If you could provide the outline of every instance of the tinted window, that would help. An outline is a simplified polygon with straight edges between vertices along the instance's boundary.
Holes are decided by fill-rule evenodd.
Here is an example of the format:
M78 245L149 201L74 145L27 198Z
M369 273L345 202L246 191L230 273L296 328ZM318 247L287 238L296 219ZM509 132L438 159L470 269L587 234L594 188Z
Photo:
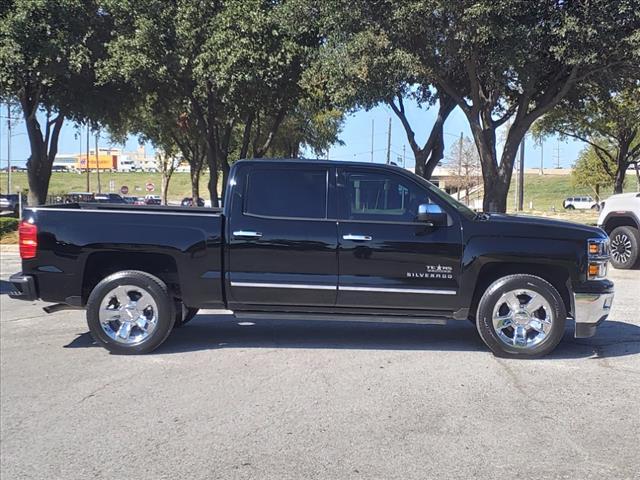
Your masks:
M306 218L326 218L327 192L327 169L305 169L296 167L283 169L277 168L257 169L250 172L248 182L244 213L266 216Z
M412 182L397 175L371 172L346 171L344 175L344 185L340 201L340 219L379 221L412 222L416 221L418 205L430 202L425 190Z

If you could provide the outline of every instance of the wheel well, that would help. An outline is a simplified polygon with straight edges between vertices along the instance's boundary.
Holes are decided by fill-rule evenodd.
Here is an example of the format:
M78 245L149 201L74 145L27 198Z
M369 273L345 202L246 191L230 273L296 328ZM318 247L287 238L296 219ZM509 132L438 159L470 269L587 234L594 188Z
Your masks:
M103 279L113 273L124 270L137 270L149 273L161 279L175 296L180 296L179 281L175 260L169 255L147 253L115 252L92 253L87 260L83 274L82 293L83 304L87 301L89 295L95 286Z
M616 228L622 226L627 226L635 228L638 228L638 226L633 218L629 216L614 216L606 219L605 223L603 227L607 234L609 234Z
M546 265L540 265L521 263L490 263L483 266L478 276L474 292L470 309L470 315L474 318L481 297L488 287L495 281L507 275L520 274L528 274L538 276L553 285L560 294L568 314L572 313L572 304L568 285L570 278L568 271L561 267Z

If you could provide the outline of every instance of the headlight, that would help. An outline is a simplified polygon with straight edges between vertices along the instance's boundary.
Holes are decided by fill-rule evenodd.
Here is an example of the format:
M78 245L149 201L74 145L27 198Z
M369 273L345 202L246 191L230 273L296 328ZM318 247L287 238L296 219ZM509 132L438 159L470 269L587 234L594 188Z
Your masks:
M587 242L588 264L587 275L588 280L596 280L605 278L607 273L607 264L610 255L609 248L609 239L589 239Z

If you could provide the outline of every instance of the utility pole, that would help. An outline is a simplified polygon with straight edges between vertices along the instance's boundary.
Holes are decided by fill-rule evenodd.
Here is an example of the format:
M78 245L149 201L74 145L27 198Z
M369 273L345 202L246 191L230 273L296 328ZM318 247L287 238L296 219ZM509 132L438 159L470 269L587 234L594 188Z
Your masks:
M403 168L407 167L406 166L406 146L407 145L403 144L403 148L402 163Z
M560 169L560 147L559 142L557 142L556 156L556 160L557 164L555 168Z
M85 169L86 167L86 192L89 193L90 191L90 177L89 154L90 132L90 128L88 123L87 125L86 150Z
M390 157L391 137L391 117L389 117L388 128L387 150L386 160L386 164L390 164Z
M99 131L97 131L95 138L95 156L96 160L97 176L97 183L98 181L97 192L101 193L100 171L100 168L98 151Z
M517 206L518 211L523 211L524 191L524 175L525 139L526 136L523 136L520 147L519 177L518 202L518 208Z
M371 161L373 164L374 160L374 119L372 119L371 124Z
M543 141L544 140L540 139L540 174L541 176L544 175L544 158Z
M12 182L11 159L11 106L10 102L7 102L7 194L11 193Z

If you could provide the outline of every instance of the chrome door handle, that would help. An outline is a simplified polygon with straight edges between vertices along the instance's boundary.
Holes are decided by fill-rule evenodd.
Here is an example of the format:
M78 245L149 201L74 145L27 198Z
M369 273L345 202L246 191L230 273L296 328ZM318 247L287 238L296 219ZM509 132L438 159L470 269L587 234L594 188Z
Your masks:
M237 231L233 232L234 237L247 238L260 238L262 235L262 233L253 231L246 231L241 230Z
M368 235L360 235L348 234L341 237L345 240L356 241L371 241L372 237Z

